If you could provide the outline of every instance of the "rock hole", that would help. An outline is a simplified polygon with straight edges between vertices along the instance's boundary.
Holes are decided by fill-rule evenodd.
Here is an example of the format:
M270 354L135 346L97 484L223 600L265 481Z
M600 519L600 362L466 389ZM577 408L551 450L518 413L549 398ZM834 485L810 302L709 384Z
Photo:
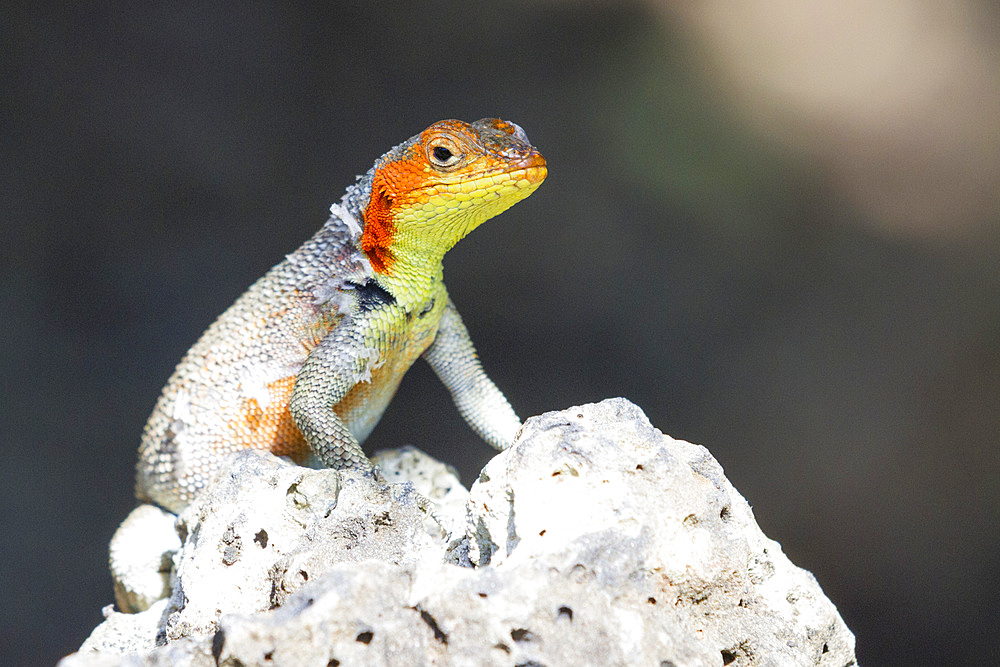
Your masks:
M479 597L484 598L484 599L487 598L487 593L484 592L480 592L478 593Z
M558 610L558 615L561 617L566 617L571 623L573 619L573 613L572 609L566 606L561 606Z
M727 505L721 509L720 514L720 519L724 521L728 520L731 515L730 506Z
M827 643L824 643L822 649L822 653L824 654L829 652L829 648Z
M304 570L300 570L299 572L299 576L301 577L303 581L308 581L309 577L308 572Z
M544 529L539 532L539 536L544 536L547 531L548 530Z
M655 598L653 597L649 597L647 600L648 603L652 605L655 605L657 602Z
M432 629L435 639L443 644L447 644L448 640L447 636L440 628L436 622L436 619L428 612L422 609L416 608L419 612L422 620Z
M682 523L687 526L695 526L698 522L698 517L694 514L689 514L683 519Z
M642 464L638 464L635 469L639 471L640 471L644 470L644 466Z
M372 641L373 637L373 631L365 631L358 634L355 640L360 643L368 644Z
M669 660L664 660L660 662L660 667L676 667L676 665L673 661Z
M736 656L733 652L726 650L722 650L721 654L723 662L723 665L728 665L735 661Z
M584 416L582 413L578 413L576 417L581 419L585 417Z
M254 542L262 548L266 548L268 543L268 535L266 530L262 529L258 532L257 532L254 538Z
M327 667L339 667L340 663L340 661L334 658L332 658L327 662Z
M264 661L269 661L267 662L273 661L273 656L274 652L273 650L265 653L263 657Z
M217 665L219 663L225 639L224 633L221 629L214 634L212 641L212 653Z
M511 650L506 644L502 643L498 643L494 645L494 648L498 649L508 654L512 651Z
M514 641L519 642L531 641L533 637L530 631L524 628L515 628L517 629L512 629L510 635Z

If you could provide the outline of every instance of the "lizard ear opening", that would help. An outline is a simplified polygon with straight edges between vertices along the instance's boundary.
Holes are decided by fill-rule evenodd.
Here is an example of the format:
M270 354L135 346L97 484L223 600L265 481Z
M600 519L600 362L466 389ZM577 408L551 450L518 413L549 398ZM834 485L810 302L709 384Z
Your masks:
M391 214L393 203L382 179L377 176L372 185L370 202L363 212L364 226L361 241L362 250L370 261L373 269L376 273L384 274L388 273L394 259L391 249L394 231L394 225Z

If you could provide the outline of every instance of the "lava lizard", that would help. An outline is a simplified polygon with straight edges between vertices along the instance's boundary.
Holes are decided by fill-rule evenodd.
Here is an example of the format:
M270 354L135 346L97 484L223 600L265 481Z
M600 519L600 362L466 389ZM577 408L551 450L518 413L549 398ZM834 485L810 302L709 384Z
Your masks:
M388 151L332 206L330 219L315 235L256 282L209 327L181 361L164 388L145 427L139 449L136 482L136 498L176 513L186 507L212 478L227 456L248 448L263 449L310 467L372 468L361 446L384 412L406 370L422 355L451 393L461 415L486 442L501 450L512 442L521 422L503 395L483 370L467 331L443 284L443 255L477 226L531 194L547 176L546 162L518 125L498 119L484 119L471 123L443 120ZM111 543L112 575L128 565L116 561L115 541L129 529L130 514Z

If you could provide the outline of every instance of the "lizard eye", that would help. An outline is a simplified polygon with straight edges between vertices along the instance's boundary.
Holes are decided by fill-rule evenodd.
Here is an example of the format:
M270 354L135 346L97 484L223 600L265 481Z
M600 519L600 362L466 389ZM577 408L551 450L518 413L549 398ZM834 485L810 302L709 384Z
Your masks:
M455 165L460 161L461 157L458 151L451 146L438 144L440 145L433 146L429 152L430 161L435 165L439 167L451 167Z
M436 161L443 163L447 162L452 158L452 154L450 150L442 146L438 146L433 149L433 155Z

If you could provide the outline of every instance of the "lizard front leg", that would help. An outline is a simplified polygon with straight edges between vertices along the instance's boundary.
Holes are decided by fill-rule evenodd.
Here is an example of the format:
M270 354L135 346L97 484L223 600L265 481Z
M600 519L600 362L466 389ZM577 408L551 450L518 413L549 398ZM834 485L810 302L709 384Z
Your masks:
M372 467L356 438L333 409L358 382L371 379L371 370L378 365L380 357L379 349L367 345L365 332L369 320L362 315L346 318L311 351L297 376L289 404L290 414L312 451L324 466L336 469L366 469Z
M522 423L501 391L486 374L480 362L468 332L455 306L449 298L440 322L437 334L433 342L423 355L437 375L448 389L459 412L468 424L488 443L498 449L509 447Z

